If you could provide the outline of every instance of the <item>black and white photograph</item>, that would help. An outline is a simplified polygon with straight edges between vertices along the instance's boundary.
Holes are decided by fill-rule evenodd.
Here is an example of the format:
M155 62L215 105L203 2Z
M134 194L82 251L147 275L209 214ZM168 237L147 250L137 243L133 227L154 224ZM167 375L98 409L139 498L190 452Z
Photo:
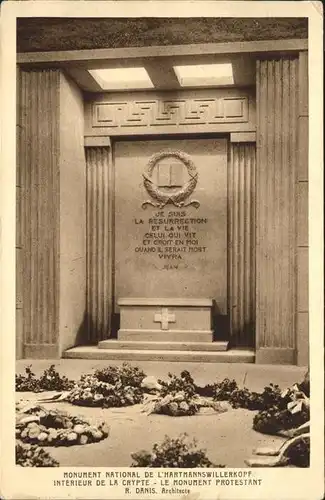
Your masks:
M16 61L3 56L3 69L11 67L14 109L4 129L3 236L11 221L13 235L5 239L3 258L11 252L12 273L5 273L1 290L5 322L11 313L13 330L1 332L14 340L4 359L13 366L3 374L12 392L7 422L11 475L10 498L83 498L103 498L135 500L245 498L322 499L324 483L323 416L323 379L322 282L322 161L315 155L321 151L322 130L311 128L311 114L321 123L310 88L322 89L322 60L313 79L311 40L316 40L308 2L260 2L254 16L254 2L220 2L228 6L218 16L217 2L54 2L46 15L46 1L10 2L23 5L7 18L16 31L11 36ZM316 20L322 17L322 7L315 1ZM280 10L280 3L288 5L287 13Z

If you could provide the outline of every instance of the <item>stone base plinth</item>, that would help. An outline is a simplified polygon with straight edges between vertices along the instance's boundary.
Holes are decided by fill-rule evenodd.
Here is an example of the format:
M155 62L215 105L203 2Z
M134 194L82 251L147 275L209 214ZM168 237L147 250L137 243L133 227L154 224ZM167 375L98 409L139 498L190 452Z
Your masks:
M256 364L266 364L287 365L291 365L296 363L296 353L295 349L291 348L261 347L256 349Z
M193 352L207 352L226 351L228 347L228 341L200 342L188 342L150 341L123 341L112 339L109 339L98 342L98 348L101 349L126 350L166 351Z
M117 302L120 309L120 329L118 332L118 340L123 341L144 341L183 342L213 342L213 337L211 308L212 310L212 299L150 298L122 298Z
M164 331L156 330L125 330L120 329L118 333L118 340L123 341L148 341L146 342L155 341L178 342L213 342L213 335L212 331L190 331L186 332L181 330L178 331L174 330L168 330Z
M99 348L96 346L78 346L65 351L63 357L74 359L83 359L125 361L147 361L178 362L215 363L254 363L255 355L254 350L250 349L234 349L227 351L212 351L202 350L198 351L186 350L153 350L143 349L140 345L138 350L134 349L122 349L117 346L117 349Z

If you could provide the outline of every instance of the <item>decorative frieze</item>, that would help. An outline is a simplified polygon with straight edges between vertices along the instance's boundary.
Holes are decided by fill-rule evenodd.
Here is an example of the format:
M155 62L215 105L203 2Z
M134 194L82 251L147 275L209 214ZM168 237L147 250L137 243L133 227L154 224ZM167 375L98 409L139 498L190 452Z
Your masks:
M243 98L213 99L192 99L148 100L128 102L118 102L96 103L93 109L93 127L102 126L118 128L133 127L144 127L148 126L157 127L162 127L166 125L183 125L212 124L221 123L227 121L248 121L248 105L247 98Z
M179 132L183 130L187 132L206 131L217 131L219 126L221 131L255 130L254 99L250 92L214 89L206 91L187 92L182 91L181 95L174 92L137 94L105 94L88 102L86 109L86 135L126 135L130 133L162 133Z

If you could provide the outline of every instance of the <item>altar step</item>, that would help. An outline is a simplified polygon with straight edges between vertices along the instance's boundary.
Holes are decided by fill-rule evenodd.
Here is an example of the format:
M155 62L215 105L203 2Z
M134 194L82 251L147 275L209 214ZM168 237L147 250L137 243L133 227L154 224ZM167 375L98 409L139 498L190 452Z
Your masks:
M180 351L226 351L228 347L228 341L202 342L184 342L150 341L129 341L109 340L99 341L98 347L101 349L145 350Z
M149 346L147 341L143 343L147 346L140 348L140 342L133 342L138 346L131 346L118 347L122 342L109 340L104 342L109 342L109 347L89 346L80 346L69 349L63 353L63 358L76 359L110 360L133 361L152 361L175 362L196 362L205 363L209 362L218 363L255 363L255 352L251 349L240 349L220 350L220 346L216 345L212 351L211 346L216 343L211 343L209 351L204 344L204 349L191 349L190 343L184 344L182 349L171 344L163 349L160 349L162 342L156 343L152 342L155 346ZM126 343L131 345L131 342Z

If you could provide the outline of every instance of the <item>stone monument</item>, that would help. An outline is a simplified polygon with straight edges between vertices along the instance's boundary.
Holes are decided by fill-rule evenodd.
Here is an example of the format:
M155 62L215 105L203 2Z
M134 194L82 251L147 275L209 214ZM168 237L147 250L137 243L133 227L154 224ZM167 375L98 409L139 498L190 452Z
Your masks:
M212 318L212 304L216 302L219 313L227 315L227 139L174 140L128 141L117 143L115 154L116 177L115 182L115 227L116 235L115 258L115 311L120 313L119 341L138 341L178 343L209 342L213 341Z

